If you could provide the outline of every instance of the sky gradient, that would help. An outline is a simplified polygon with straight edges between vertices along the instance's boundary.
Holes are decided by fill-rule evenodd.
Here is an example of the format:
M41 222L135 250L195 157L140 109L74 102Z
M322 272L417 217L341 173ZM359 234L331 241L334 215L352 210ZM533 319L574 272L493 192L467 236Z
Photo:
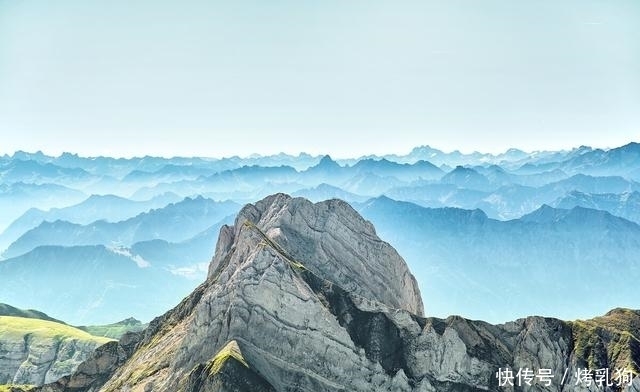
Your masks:
M563 0L321 1L169 1L0 0L0 154L23 150L58 154L66 150L84 155L219 156L306 152L346 158L374 153L406 153L414 146L427 144L446 150L501 152L512 146L527 150L568 148L581 145L612 147L640 140L640 3L636 0Z

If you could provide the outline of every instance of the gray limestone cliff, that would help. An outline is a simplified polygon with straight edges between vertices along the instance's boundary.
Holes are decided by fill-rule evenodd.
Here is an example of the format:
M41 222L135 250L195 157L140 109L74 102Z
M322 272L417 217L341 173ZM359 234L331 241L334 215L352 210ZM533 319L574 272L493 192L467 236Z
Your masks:
M248 225L256 228L270 240L280 245L293 259L301 262L311 271L351 292L397 308L402 308L419 315L424 313L423 306L417 282L396 250L378 237L372 224L363 219L348 203L335 199L314 204L303 198L292 198L283 194L277 194L255 203L245 206L238 215L233 227L225 226L221 231L214 259L209 268L209 278L224 271L226 258L243 257L242 253L235 255L238 245L251 247L257 232Z
M126 335L119 343L109 344L71 375L40 389L47 392L113 391L166 392L267 391L271 392L328 391L619 391L617 387L598 388L596 384L579 383L575 375L581 369L628 367L637 373L640 360L640 311L616 309L604 316L586 321L566 322L552 318L532 317L496 326L455 316L445 319L425 318L417 284L401 257L375 234L375 229L344 202L333 200L315 204L279 194L243 208L232 227L222 228L207 280L175 308L153 321L144 332ZM495 372L503 368L551 369L554 378L548 387L538 381L524 387L501 387ZM640 391L640 382L637 378L627 391Z

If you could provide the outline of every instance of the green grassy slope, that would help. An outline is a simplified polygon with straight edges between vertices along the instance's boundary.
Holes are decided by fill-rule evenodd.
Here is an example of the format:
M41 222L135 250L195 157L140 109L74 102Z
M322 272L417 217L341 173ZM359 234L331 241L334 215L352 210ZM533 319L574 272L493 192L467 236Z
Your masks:
M131 318L115 323L105 325L79 326L78 328L95 336L104 337L115 339L119 339L125 332L137 332L142 330L148 326L133 318Z
M4 340L15 338L20 339L26 335L46 339L76 339L84 341L92 341L102 345L114 339L103 337L97 337L79 329L68 325L52 321L29 318L9 316L0 316L0 338Z

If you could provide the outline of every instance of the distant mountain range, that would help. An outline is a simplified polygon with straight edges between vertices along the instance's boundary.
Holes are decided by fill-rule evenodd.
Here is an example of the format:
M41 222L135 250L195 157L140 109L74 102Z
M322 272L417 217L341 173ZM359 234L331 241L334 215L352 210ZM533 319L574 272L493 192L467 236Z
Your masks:
M86 195L81 191L64 186L50 183L42 184L19 182L6 183L2 182L0 185L0 227L4 227L12 222L29 209L35 207L43 209L47 209L76 204L86 198Z
M23 234L9 246L3 254L5 258L16 257L42 245L56 245L67 246L100 244L112 247L128 247L137 242L160 239L170 242L179 242L187 240L207 229L224 218L234 213L241 207L237 204L232 202L218 202L200 197L187 198L177 203L171 203L162 208L150 210L123 221L111 222L100 220L84 225L61 220L43 222ZM87 209L75 208L82 212Z
M214 251L218 233L223 223L229 222L240 206L232 202L217 202L200 197L169 204L165 207L144 212L121 222L98 221L85 225L64 221L44 222L20 236L4 253L5 260L0 261L0 275L11 278L0 289L1 300L18 306L44 309L62 319L71 321L75 324L105 324L132 316L148 320L160 313L191 290L206 274L206 267ZM85 203L65 210L73 218L86 216L86 207L91 203ZM122 201L116 198L116 204Z
M579 311L570 298L549 303L531 298L531 293L551 296L559 285L575 286L576 298L592 298L579 283L586 280L613 286L615 265L635 273L633 256L638 251L637 226L640 222L640 144L631 143L608 150L580 146L572 150L529 153L514 149L498 154L444 152L428 146L415 147L408 155L367 156L354 159L333 159L327 155L286 155L219 158L140 158L82 157L67 152L55 158L41 153L18 152L0 157L0 262L0 273L9 283L0 288L0 302L41 310L78 324L110 323L131 316L147 321L165 310L203 280L221 227L231 221L242 205L281 192L318 201L335 198L348 201L375 224L384 239L391 241L408 261L420 281L428 311L444 316L453 311L468 316L498 321L532 313L571 317L568 311ZM615 306L632 306L618 288L592 299L583 316L600 314ZM158 297L146 310L139 301ZM510 303L505 310L492 305L498 300ZM554 279L545 277L540 270L554 271ZM527 272L518 273L515 268L525 263Z
M180 197L174 194L169 193L160 195L146 201L136 201L113 195L93 195L78 204L63 208L52 208L46 211L36 208L31 208L18 218L0 234L0 252L26 232L45 222L65 221L71 223L86 225L96 221L103 220L111 222L118 222L147 211L163 207L170 203L181 201Z
M127 250L108 248L102 245L65 247L57 246L41 246L23 255L0 262L0 275L4 277L4 282L0 291L2 301L19 307L45 309L48 314L76 325L97 324L106 324L133 316L145 320L150 320L175 303L192 290L195 284L189 280L174 274L165 268L153 266L145 260Z
M636 191L619 193L585 193L578 191L572 191L555 201L553 205L558 208L570 209L576 206L606 211L612 214L640 224L640 192Z
M357 210L374 224L379 235L391 243L406 259L419 282L428 314L439 316L454 314L496 322L502 322L532 314L548 315L566 314L568 318L583 318L595 311L606 310L615 304L621 306L637 306L633 285L619 285L622 278L634 281L640 279L640 267L637 256L640 252L640 225L615 216L607 212L580 207L569 209L557 209L545 205L533 212L516 220L502 221L489 218L483 211L452 208L433 209L382 197L355 205ZM603 289L594 290L594 285Z

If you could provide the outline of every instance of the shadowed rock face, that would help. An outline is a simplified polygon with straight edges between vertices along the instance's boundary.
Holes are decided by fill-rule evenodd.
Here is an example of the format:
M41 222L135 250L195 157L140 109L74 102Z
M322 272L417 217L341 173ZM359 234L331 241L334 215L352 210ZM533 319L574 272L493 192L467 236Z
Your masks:
M233 227L223 227L207 280L173 310L153 321L144 333L125 336L129 341L113 345L110 355L97 356L80 367L83 371L42 389L46 391L165 391L202 392L235 391L438 391L597 391L595 384L588 387L575 386L577 368L613 367L627 363L637 371L640 312L618 309L600 318L574 323L536 316L497 326L453 316L446 319L423 318L418 287L403 261L389 245L378 239L372 227L343 202L334 200L316 204L278 194L242 209ZM538 382L529 388L501 388L495 371L505 368L551 369L556 378L548 389ZM568 376L563 388L559 382L566 370Z

